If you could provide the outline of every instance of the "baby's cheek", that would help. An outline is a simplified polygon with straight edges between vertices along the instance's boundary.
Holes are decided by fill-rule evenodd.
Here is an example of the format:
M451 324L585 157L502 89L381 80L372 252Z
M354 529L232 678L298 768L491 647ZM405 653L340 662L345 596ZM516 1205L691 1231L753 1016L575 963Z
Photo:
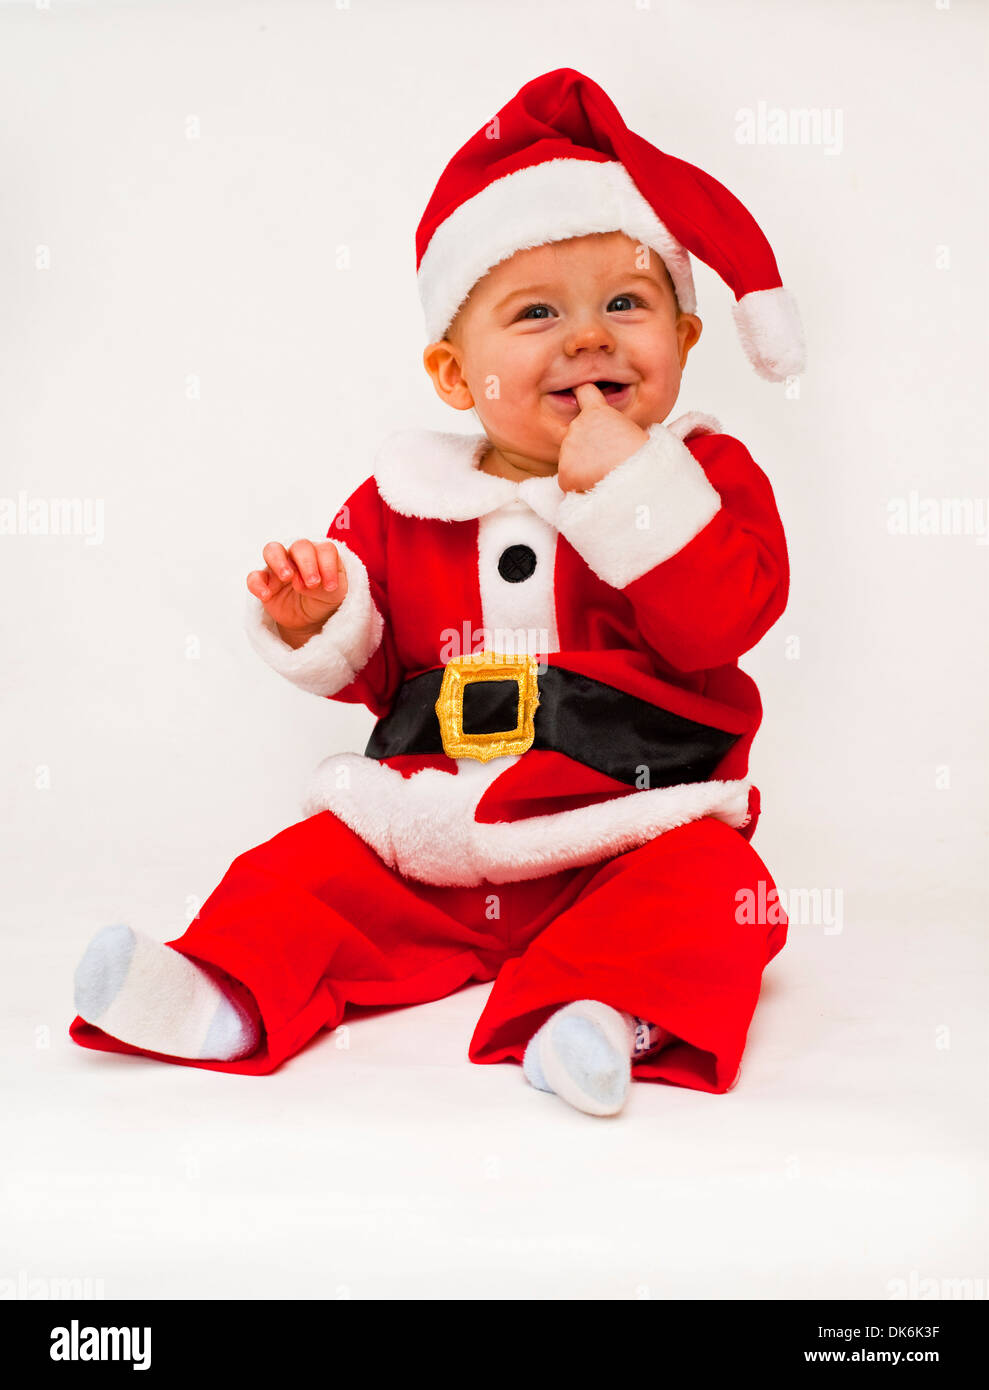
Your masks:
M502 422L522 419L537 405L538 397L531 387L513 377L493 373L487 380L485 386L485 394L482 400L482 408L486 407L492 418Z
M659 354L651 361L647 377L648 382L659 390L679 375L679 361L675 340L663 352Z
M678 390L681 377L681 371L677 354L675 350L659 361L655 363L644 383L647 393L658 400L667 396L672 390L674 394Z
M501 371L495 370L489 375L490 397L493 405L505 410L517 410L524 408L527 396L532 396L532 386L526 379L508 370Z

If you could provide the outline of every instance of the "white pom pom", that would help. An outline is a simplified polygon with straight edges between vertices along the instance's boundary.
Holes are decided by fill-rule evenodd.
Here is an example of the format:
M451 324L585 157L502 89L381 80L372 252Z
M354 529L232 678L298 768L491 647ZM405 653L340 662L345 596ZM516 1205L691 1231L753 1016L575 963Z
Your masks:
M738 332L748 359L758 374L767 380L778 382L801 373L805 369L806 355L803 331L796 303L784 287L746 293L732 308Z

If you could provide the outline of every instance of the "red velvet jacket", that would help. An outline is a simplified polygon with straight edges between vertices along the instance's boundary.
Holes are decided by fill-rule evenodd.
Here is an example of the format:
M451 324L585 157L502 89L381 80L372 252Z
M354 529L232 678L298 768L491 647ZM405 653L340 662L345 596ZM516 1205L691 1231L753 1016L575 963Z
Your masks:
M553 476L516 483L478 470L486 437L408 430L385 440L370 476L343 505L329 529L347 568L348 597L319 633L296 651L283 642L258 600L248 595L248 633L260 656L297 686L326 698L363 703L380 718L388 713L403 682L473 650L527 652L686 717L739 735L708 780L669 787L631 787L556 751L538 748L485 762L438 753L375 758L344 752L321 762L305 807L307 815L330 808L403 875L431 883L467 884L525 879L609 858L689 820L712 814L751 836L758 814L758 790L747 781L748 751L762 715L757 688L736 662L785 611L789 578L785 539L769 481L739 441L723 433L711 417L692 415L649 429L649 442L585 493L564 493ZM530 547L536 566L523 583L502 578L498 560L512 544Z

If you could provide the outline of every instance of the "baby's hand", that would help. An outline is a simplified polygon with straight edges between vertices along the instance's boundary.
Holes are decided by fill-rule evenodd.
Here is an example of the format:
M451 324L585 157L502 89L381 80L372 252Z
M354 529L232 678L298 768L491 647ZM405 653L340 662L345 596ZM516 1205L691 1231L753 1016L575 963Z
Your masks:
M252 571L247 577L247 587L283 631L292 634L315 634L341 605L348 591L345 567L334 543L327 540L315 542L300 538L287 550L278 542L265 544L262 554L268 568Z
M560 447L557 480L561 490L584 492L644 445L649 439L648 433L621 412L610 405L602 392L592 382L576 387L575 395L581 410L570 423Z

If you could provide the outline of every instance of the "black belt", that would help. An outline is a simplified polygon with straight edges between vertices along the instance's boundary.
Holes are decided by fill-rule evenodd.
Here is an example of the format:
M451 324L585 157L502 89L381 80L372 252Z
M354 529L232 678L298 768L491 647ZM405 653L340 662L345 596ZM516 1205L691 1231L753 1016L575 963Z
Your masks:
M705 781L741 736L685 718L585 675L549 664L538 676L538 704L534 715L532 747L555 751L623 783L646 789ZM429 754L445 752L440 722L435 708L445 671L439 667L405 681L389 714L377 721L364 754L380 760L403 754ZM519 706L519 686L515 679L474 681L463 689L463 733L468 736L515 729Z

